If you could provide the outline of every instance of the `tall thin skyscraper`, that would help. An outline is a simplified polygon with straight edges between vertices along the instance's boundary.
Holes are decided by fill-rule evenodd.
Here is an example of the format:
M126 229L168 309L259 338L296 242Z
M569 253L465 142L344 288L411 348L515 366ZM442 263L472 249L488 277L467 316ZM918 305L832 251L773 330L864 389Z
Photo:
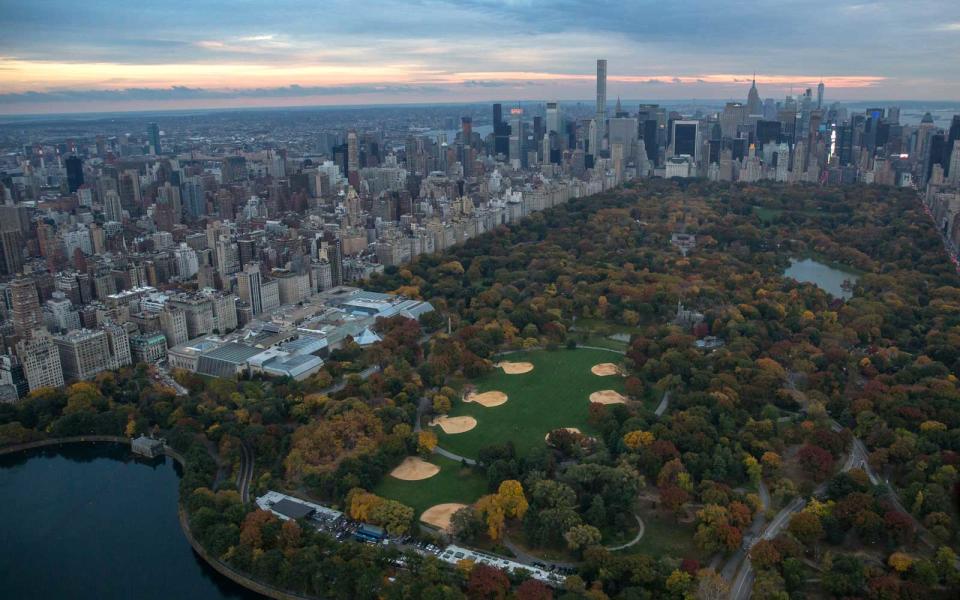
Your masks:
M589 137L589 153L598 157L605 131L606 107L607 100L606 95L607 59L597 59L597 68L596 85L597 89L596 108L596 114L593 120L590 124Z
M597 59L597 65L596 88L597 99L596 97L596 116L598 124L602 124L605 118L607 99L607 59Z
M825 85L821 80L818 85L817 92L817 108L822 110L824 97L825 89Z
M148 140L153 154L161 154L160 131L158 123L150 123L147 128Z
M75 193L80 186L84 184L83 165L83 161L78 157L73 156L66 158L65 162L68 184L69 193Z

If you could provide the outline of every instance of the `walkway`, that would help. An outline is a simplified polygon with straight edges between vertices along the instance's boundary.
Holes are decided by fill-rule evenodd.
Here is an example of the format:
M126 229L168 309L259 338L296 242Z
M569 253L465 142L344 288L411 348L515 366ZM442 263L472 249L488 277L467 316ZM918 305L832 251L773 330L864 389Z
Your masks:
M638 525L638 533L632 540L624 544L616 546L607 547L607 551L618 551L632 546L638 543L642 538L645 532L645 525L639 515L635 514L634 515Z
M477 464L476 460L464 457L451 452L444 449L438 446L436 446L433 451L433 453L438 454L447 458L453 460L457 462L462 462L468 465L473 466Z
M241 454L240 466L237 478L237 487L241 497L241 501L245 504L249 503L249 488L254 472L254 468L255 464L253 451L246 442L241 442L240 448Z
M669 405L670 395L670 390L665 391L659 404L653 413L658 417L662 416L667 409Z

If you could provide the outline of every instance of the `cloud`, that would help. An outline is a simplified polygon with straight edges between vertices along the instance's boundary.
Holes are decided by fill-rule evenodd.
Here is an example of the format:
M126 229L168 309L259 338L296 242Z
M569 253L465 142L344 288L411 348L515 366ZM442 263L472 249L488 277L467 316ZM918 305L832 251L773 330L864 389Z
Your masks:
M445 91L440 87L421 85L357 85L335 86L303 86L293 85L269 88L229 89L210 89L173 86L166 88L129 88L105 90L65 90L40 92L32 91L17 93L0 93L0 104L79 102L101 101L118 102L199 100L208 99L275 98L376 94L432 93Z

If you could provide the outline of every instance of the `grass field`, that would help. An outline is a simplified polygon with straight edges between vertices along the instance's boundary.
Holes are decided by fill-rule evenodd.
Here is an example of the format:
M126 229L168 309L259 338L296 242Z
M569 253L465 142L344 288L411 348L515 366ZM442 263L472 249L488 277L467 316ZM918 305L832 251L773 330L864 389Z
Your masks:
M426 509L437 504L455 502L469 504L475 501L488 492L485 476L471 469L461 469L460 463L435 455L428 460L442 469L433 477L419 481L402 481L386 475L378 486L373 490L377 495L399 501L414 508L417 518Z
M501 406L490 408L455 400L450 416L470 415L478 420L477 428L465 433L448 436L435 427L441 446L454 453L475 459L481 447L511 441L521 455L544 443L544 437L548 432L561 427L576 427L587 434L593 433L587 422L589 406L589 396L592 392L607 389L623 392L623 378L615 376L601 377L592 374L590 368L596 364L606 362L620 363L623 357L612 352L579 348L574 350L563 349L552 351L542 350L510 354L501 358L513 362L532 362L534 371L519 375L506 375L500 369L471 382L480 391L501 391L508 395L508 401Z
M690 523L677 523L672 518L663 516L659 511L641 511L637 512L644 521L645 531L643 538L635 545L621 551L625 554L645 554L656 557L661 556L702 559L704 554L693 544L694 526Z

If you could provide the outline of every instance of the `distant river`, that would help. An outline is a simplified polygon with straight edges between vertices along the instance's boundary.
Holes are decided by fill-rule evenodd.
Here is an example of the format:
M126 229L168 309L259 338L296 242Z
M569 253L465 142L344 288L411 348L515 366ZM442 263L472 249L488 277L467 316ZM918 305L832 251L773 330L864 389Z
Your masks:
M142 600L155 599L261 599L218 574L193 552L179 525L177 510L179 468L169 457L150 464L133 460L128 447L116 444L73 444L54 449L41 449L0 457L0 597L19 600L40 599Z
M836 298L848 299L852 297L853 292L843 289L842 284L847 279L851 284L855 284L860 277L854 273L838 269L809 258L800 260L796 259L790 259L790 265L784 272L784 276L792 278L800 282L806 282L813 283Z

